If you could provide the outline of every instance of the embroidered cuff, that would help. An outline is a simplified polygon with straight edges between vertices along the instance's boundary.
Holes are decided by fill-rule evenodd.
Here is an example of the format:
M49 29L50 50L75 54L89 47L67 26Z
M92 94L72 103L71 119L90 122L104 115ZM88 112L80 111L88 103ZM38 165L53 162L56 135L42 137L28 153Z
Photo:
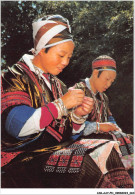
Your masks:
M58 112L58 116L57 119L61 119L63 115L64 116L67 116L68 115L68 111L63 102L61 98L60 98L56 100L52 103L56 106Z
M71 119L74 123L79 124L83 124L86 120L88 116L89 115L86 115L79 117L74 113L74 110L72 110L71 114L70 112Z

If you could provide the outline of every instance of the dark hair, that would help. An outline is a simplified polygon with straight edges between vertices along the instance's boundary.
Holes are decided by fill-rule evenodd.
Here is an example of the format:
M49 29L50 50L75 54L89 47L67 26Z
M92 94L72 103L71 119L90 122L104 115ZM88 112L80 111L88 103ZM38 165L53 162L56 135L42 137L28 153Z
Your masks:
M50 47L46 48L45 49L45 53L49 53L48 52L50 48Z
M98 78L99 78L101 74L103 71L104 70L98 72Z

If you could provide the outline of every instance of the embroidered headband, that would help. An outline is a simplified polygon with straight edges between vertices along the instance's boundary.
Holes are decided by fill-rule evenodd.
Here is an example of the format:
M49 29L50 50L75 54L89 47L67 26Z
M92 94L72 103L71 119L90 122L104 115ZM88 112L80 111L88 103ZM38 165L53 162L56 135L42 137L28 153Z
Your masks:
M92 69L98 69L99 71L106 70L112 70L116 71L116 63L114 59L109 56L105 55L103 55L96 58L96 59L92 61Z
M39 19L35 22L34 21L32 25L33 27L33 31L34 49L29 50L32 51L36 56L40 51L41 49L51 47L61 43L69 41L73 41L72 38L70 25L68 20L60 15L48 15L50 16L46 16Z

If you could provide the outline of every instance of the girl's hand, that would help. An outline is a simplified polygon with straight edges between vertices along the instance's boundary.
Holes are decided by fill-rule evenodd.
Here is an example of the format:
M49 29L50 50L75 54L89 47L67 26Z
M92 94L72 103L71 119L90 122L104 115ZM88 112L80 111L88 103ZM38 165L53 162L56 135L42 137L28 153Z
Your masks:
M70 89L66 94L61 97L62 100L66 108L68 109L81 105L83 102L84 97L84 93L83 90L79 89Z
M87 97L85 96L81 105L76 108L74 112L77 116L83 116L88 114L92 111L94 103L93 99L89 97Z
M103 123L99 123L99 128L100 126L99 130L103 132L115 131L119 131L119 127L115 124L109 122L105 122Z

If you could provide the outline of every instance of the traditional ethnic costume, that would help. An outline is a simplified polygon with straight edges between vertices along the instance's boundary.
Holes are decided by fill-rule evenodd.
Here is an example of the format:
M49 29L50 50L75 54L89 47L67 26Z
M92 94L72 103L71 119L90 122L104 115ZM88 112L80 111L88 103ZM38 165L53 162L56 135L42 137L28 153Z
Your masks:
M1 172L2 174L2 188L75 188L133 188L133 183L129 175L125 169L119 157L119 152L118 142L116 141L92 139L87 139L83 136L75 141L72 136L81 131L80 125L84 123L87 117L78 118L75 116L73 110L67 110L61 101L60 97L67 92L66 86L55 76L49 74L45 74L42 70L34 66L31 60L35 57L33 56L25 54L20 61L16 63L13 67L9 68L7 72L3 72L2 79L2 160L1 158L2 166ZM38 44L41 39L45 34L46 25L52 31L48 33L54 32L54 27L57 27L56 36L60 31L62 35L62 29L58 31L59 27L66 26L63 22L59 22L59 17L52 21L53 16L48 20L41 20L35 24L36 28L34 38L39 31L41 36L38 41L35 47L36 54L42 49L43 45ZM52 35L50 44L57 44L61 41L68 40L63 38L58 41L51 40L56 35ZM108 155L105 155L104 150L108 149ZM100 155L97 154L100 149ZM37 50L37 45L39 46Z
M75 87L81 89L85 92L86 96L91 97L94 99L94 108L91 113L90 113L86 123L85 122L85 127L84 131L85 131L84 135L89 135L89 138L99 139L103 139L116 140L120 142L119 149L120 147L121 154L120 156L123 163L126 169L127 170L131 173L133 173L133 160L134 162L133 153L133 136L125 133L120 129L122 131L114 131L107 133L99 132L97 133L96 129L96 124L100 122L102 123L105 122L109 122L113 123L117 125L115 120L110 111L108 98L105 93L101 93L99 92L95 94L94 93L91 88L89 78L85 78L87 79L81 81L81 82L76 84ZM100 56L93 61L92 63L92 67L93 69L97 69L100 71L111 70L115 71L116 69L116 63L113 59L103 55L104 56Z

